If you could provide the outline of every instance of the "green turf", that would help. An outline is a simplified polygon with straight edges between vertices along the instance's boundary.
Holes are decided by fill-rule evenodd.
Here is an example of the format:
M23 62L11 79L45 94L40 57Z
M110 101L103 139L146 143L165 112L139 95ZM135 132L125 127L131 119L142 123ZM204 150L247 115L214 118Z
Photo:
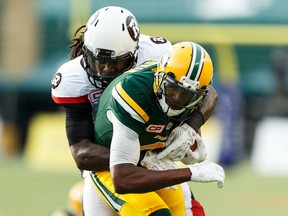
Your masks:
M225 185L223 189L218 189L215 184L211 184L189 183L195 194L197 199L204 205L207 216L217 215L226 216L230 215L237 216L272 216L270 215L284 216L288 216L288 178L282 177L266 177L255 174L251 168L248 161L245 161L234 167L227 169L226 167L226 174Z
M202 204L205 208L206 216L272 216L288 216L288 178L262 177L255 174L251 169L247 161L232 168L226 170L226 179L224 189L218 189L215 184L190 183L196 197ZM59 172L51 172L37 171L27 167L21 159L0 160L0 216L48 216L52 210L66 206L67 193L71 186L81 178L75 166L75 171Z
M58 208L66 207L66 201L68 192L71 186L76 182L80 180L80 174L75 167L75 172L71 171L63 172L40 171L33 170L26 166L24 162L20 159L6 161L0 160L0 216L49 216L50 212Z

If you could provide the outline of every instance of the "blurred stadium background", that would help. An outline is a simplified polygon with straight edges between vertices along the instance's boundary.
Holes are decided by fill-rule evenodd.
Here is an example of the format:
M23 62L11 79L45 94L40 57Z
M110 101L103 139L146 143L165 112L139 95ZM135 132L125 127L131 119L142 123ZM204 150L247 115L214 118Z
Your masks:
M15 216L41 215L46 216L55 209L65 207L69 188L81 178L71 156L65 135L64 116L61 108L54 104L50 95L50 81L57 68L68 59L70 39L77 28L86 22L89 17L95 10L108 5L116 5L125 7L133 13L139 21L142 33L157 36L164 36L173 43L185 40L191 40L201 44L210 52L214 65L214 86L219 94L218 106L214 115L203 127L203 134L209 153L209 159L221 163L227 170L226 184L223 190L218 190L214 184L191 184L196 196L204 205L207 215L263 215L287 215L288 211L288 134L288 15L287 10L288 4L286 0L168 0L138 0L128 1L122 0L98 1L86 0L0 0L0 7L0 140L0 215Z

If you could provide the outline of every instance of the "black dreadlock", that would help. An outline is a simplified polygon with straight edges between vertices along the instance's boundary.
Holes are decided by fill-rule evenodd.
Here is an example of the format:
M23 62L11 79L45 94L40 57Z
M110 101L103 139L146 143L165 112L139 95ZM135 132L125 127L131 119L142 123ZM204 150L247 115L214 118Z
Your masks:
M77 29L75 33L73 38L72 39L73 43L67 47L71 49L72 49L69 55L70 60L74 59L79 56L83 54L83 50L82 49L84 42L84 34L86 30L86 25L83 25ZM77 34L80 33L80 34L77 38ZM84 30L81 32L80 32L83 28Z

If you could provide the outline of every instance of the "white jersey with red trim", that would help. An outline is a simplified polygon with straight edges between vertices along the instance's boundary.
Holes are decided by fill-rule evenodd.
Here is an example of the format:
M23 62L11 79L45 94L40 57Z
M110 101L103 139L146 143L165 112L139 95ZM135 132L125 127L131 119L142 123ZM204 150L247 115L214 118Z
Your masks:
M92 85L85 70L82 67L80 62L83 57L82 55L63 64L54 75L51 82L52 84L52 97L55 103L60 104L73 104L77 103L90 102L93 107L96 104L100 95L102 94L103 90ZM148 60L158 60L171 45L170 41L169 41L162 37L156 37L144 35L140 34L139 43L138 55L136 65L137 66ZM102 84L97 83L99 87Z

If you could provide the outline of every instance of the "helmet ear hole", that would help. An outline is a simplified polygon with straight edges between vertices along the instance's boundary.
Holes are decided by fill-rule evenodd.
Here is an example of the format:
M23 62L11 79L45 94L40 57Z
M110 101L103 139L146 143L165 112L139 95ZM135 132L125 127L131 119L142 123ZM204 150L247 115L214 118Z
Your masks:
M172 72L168 72L167 75L168 76L174 79L176 78L175 74Z
M201 89L206 90L207 88L207 86L202 86Z

